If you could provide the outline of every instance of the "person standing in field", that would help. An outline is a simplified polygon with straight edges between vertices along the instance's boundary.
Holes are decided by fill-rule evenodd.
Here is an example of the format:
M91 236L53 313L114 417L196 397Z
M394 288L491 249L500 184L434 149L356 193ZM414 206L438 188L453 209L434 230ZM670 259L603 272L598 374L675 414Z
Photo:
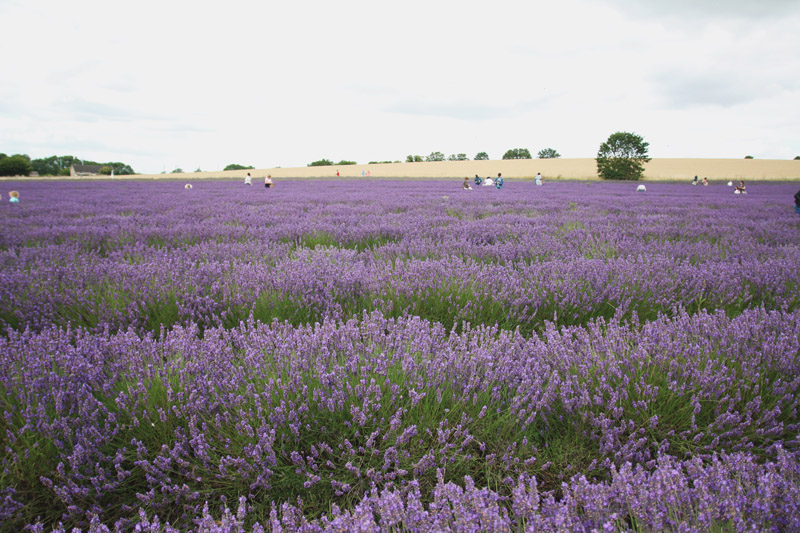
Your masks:
M265 188L272 188L273 186L273 182L271 178L271 175L267 175L269 176L265 177L265 181L264 182Z
M537 174L535 177L535 185L540 186L542 185L542 177L540 172L537 172Z

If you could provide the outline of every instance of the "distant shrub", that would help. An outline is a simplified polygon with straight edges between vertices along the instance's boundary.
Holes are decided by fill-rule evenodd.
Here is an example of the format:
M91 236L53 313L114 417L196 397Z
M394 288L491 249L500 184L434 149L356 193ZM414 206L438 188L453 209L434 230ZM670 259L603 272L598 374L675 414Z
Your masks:
M516 148L518 149L511 149L506 152L503 156L503 160L514 159L532 159L531 155L528 149Z
M307 166L311 167L324 166L332 166L334 163L330 160L324 159L320 159L322 160L315 161L307 165Z
M252 166L246 166L238 164L229 164L223 169L224 171L239 170L254 169L254 167Z
M475 155L474 160L489 160L489 156L488 155L486 152L480 152Z
M352 161L342 160L335 164L338 165L353 165L357 164L356 161Z
M537 155L538 158L543 159L556 158L560 158L561 156L555 149L551 148L546 148L539 151Z
M745 159L754 159L754 157L750 155L748 155L743 158Z
M106 165L102 167L98 170L98 174L103 175L111 175L113 169L111 166Z
M406 159L406 162L423 162L424 160L422 156L418 155L408 155Z

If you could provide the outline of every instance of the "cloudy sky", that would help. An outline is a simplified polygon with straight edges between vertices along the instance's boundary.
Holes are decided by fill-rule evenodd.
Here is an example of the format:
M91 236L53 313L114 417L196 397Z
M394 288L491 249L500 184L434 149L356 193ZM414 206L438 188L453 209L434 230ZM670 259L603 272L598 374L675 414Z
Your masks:
M403 160L409 154L486 152L496 160L509 148L555 148L564 157L595 157L600 144L616 131L634 131L649 141L651 157L765 158L791 159L800 153L800 0L580 0L538 1L409 0L391 3L368 0L255 2L231 0L214 4L184 0L140 0L133 2L38 0L0 0L0 153L25 153L35 158L66 154L98 161L123 161L141 173L221 169L232 162L261 168L303 166L314 160Z

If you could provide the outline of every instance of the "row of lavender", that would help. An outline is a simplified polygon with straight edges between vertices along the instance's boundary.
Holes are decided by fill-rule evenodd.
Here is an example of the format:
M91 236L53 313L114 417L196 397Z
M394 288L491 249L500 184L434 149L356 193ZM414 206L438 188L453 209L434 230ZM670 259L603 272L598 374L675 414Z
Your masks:
M598 316L649 319L678 307L726 309L731 315L759 305L794 308L798 303L800 251L796 217L790 208L791 187L765 184L745 198L734 197L726 187L691 189L681 185L652 185L647 197L633 195L629 185L554 184L543 189L520 183L507 190L461 192L448 183L402 183L330 184L288 183L273 191L212 182L186 192L175 184L126 183L93 185L99 192L51 188L30 191L23 209L5 214L6 230L0 238L0 326L40 329L51 324L115 329L130 327L155 331L175 324L232 327L252 315L259 320L287 319L296 324L359 315L362 310L378 310L390 316L419 315L452 326L467 321L540 332L547 320L564 325L585 323Z
M788 185L762 185L742 199L723 187L650 186L647 195L634 195L629 184L508 184L503 191L460 191L451 183L282 183L272 191L229 183L203 183L188 192L175 183L129 183L26 185L20 209L2 209L0 315L6 332L0 343L1 446L0 521L5 527L115 529L197 529L209 531L403 529L419 530L798 529L800 512L798 448L800 386L799 229Z
M418 529L504 530L524 526L553 530L590 530L607 526L651 530L678 529L680 524L748 530L800 528L800 467L797 463L800 391L800 312L753 310L731 320L722 313L665 317L637 328L614 322L548 331L540 338L481 326L457 334L418 318L387 319L376 313L346 322L300 327L277 323L207 330L201 339L196 329L175 328L159 339L130 332L96 334L59 331L15 333L2 342L5 419L2 520L11 528L35 517L41 524L98 522L125 529L140 521L185 527L244 497L241 522L351 530L360 524Z

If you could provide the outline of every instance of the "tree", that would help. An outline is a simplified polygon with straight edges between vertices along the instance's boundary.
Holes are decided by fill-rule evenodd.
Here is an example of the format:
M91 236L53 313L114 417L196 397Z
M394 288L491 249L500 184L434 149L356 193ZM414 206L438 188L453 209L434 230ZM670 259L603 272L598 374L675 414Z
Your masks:
M647 156L649 143L645 142L642 137L634 133L624 132L616 132L610 136L606 142L601 145L596 158L598 173L602 179L627 180L639 180L642 176L644 169L644 164L652 160Z
M516 148L518 149L510 149L504 154L502 159L506 160L509 159L532 159L531 155L528 149Z
M754 157L750 155L748 155L743 158L745 159L754 159Z
M800 160L800 156L797 156L793 159L796 160Z
M132 168L128 165L120 162L110 162L103 164L111 167L115 175L130 175L135 173Z
M135 173L133 169L127 164L119 162L113 162L99 163L92 161L80 159L70 155L64 156L54 156L56 155L45 158L31 160L33 169L41 176L65 176L69 175L70 166L75 165L99 165L105 167L109 167L111 170L106 169L106 173L110 175L112 169L115 175L129 175Z
M423 157L419 155L408 155L406 159L406 162L423 162Z
M448 157L448 161L461 161L468 160L467 155L462 153L460 154L452 154Z
M73 156L56 156L54 155L46 158L34 159L32 161L33 170L37 172L41 176L48 176L69 175L69 169L72 164L81 164L81 161Z
M357 164L356 161L352 161L342 160L335 164L344 166L349 165L355 165Z
M432 153L424 159L428 162L435 162L444 161L445 157L443 153L439 152L432 152Z
M111 175L113 169L112 167L108 165L104 165L98 170L98 174L103 175Z
M4 154L0 154L0 176L28 176L33 170L33 169L29 156L22 154L16 154L11 156L7 156Z
M537 157L541 159L560 158L561 156L555 149L551 148L546 148L538 151Z
M474 160L489 160L489 156L488 155L486 152L480 152L475 155Z
M224 171L239 170L245 170L254 169L254 167L252 166L246 166L238 164L229 164L222 170Z
M320 159L322 160L315 161L307 165L307 166L311 167L322 166L332 166L334 163L330 160L324 159Z
M182 173L184 172L182 168L179 167L171 171L171 173Z

